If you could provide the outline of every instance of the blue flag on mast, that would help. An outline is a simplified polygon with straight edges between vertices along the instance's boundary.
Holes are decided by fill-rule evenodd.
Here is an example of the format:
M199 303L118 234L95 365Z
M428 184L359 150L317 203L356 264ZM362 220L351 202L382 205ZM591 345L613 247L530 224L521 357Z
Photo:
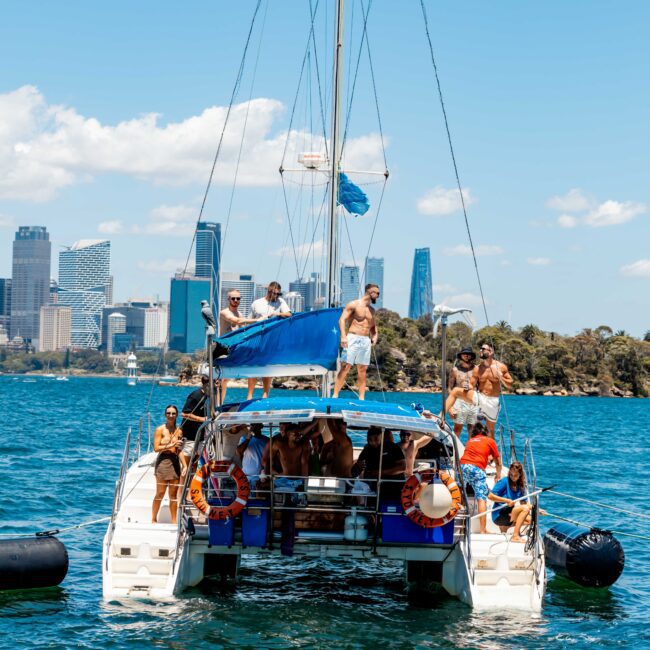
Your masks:
M338 204L343 206L349 213L359 215L364 215L368 210L370 206L367 196L362 189L350 181L345 173L339 172L339 191Z

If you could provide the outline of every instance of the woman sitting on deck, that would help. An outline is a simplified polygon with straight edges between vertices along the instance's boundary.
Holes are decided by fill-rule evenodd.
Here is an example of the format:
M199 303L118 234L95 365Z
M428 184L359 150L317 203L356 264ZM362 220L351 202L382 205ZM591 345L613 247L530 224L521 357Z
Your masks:
M493 522L505 533L508 529L514 525L514 529L511 541L516 542L524 542L520 535L522 525L530 523L530 504L524 501L513 501L525 495L526 489L524 472L522 464L518 461L513 461L510 466L508 476L499 480L488 494L489 499L497 503L506 503L507 507L502 507L492 513Z

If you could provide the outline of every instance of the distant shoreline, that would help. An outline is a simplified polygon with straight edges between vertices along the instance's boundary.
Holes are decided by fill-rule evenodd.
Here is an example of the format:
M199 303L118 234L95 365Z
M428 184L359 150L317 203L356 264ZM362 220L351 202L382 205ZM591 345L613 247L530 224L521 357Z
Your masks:
M629 391L623 391L614 387L610 390L609 394L594 389L589 392L576 390L572 392L556 387L537 387L525 384L512 391L503 394L510 395L556 397L593 397L616 398L628 398L649 399L635 396ZM62 376L71 378L116 379L126 379L126 375L119 373L105 373L75 372L70 374L54 373L57 377ZM304 390L315 390L309 381L302 382L289 377L285 382L272 388L295 391ZM440 387L415 387L411 386L401 390L386 391L388 392L422 394L441 394ZM0 377L43 377L48 373L40 372L28 372L24 373L0 373ZM191 388L201 384L198 375L192 381L168 385ZM163 379L152 375L142 375L138 379L144 383L157 383ZM246 380L230 380L229 384L230 388L246 388Z

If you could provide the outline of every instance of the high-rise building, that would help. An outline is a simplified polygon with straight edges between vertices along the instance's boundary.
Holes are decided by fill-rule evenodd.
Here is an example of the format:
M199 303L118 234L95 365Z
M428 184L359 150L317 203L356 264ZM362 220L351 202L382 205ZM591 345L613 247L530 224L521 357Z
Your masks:
M49 302L51 252L51 244L46 227L40 226L21 226L16 233L13 245L13 254L11 296L10 337L20 336L36 345L39 329L40 308Z
M323 307L326 290L325 283L321 281L319 273L311 273L310 279L301 278L294 281L289 284L289 292L297 292L302 296L304 304L304 310L307 311Z
M11 312L11 286L12 282L10 278L0 278L0 327L1 325L8 336L10 327L9 327Z
M149 348L165 346L166 342L168 326L168 313L167 306L158 305L150 307L144 308L144 334L143 347Z
M358 266L344 265L341 268L340 282L341 290L341 305L345 305L351 301L356 300L360 297L360 270Z
M285 294L284 298L291 312L295 313L304 311L304 299L302 295L296 291L290 291Z
M409 306L409 318L417 319L423 315L431 313L433 308L432 283L432 278L430 252L430 248L422 248L420 249L415 249L411 282Z
M170 297L169 342L169 349L185 353L192 353L205 347L205 327L201 312L201 300L210 300L211 285L209 278L199 278L187 274L179 273L171 280Z
M261 284L257 283L255 286L255 291L254 300L258 300L257 299L266 297L266 296L268 292L268 284Z
M97 348L101 342L101 323L102 311L106 304L111 291L110 260L110 242L106 240L80 240L59 254L59 277L58 304L69 306L72 310L72 319L71 342L74 348Z
M379 309L383 307L384 275L384 258L367 257L365 261L364 278L364 286L368 284L377 284L380 288L380 295L375 304L375 308Z
M240 292L241 298L239 309L240 313L245 317L249 316L252 303L255 299L255 285L254 276L250 274L241 274L230 272L223 272L221 280L221 303L225 308L228 304L227 295L229 291L235 289Z
M114 354L114 336L117 334L123 334L127 332L127 317L123 314L119 312L112 312L106 318L107 324L106 329L107 333L103 343L109 356Z
M195 250L195 276L197 277L210 279L211 285L211 301L215 315L217 314L220 308L219 293L220 256L221 250L221 224L209 222L200 222L197 224Z
M69 307L54 304L41 307L40 312L39 337L39 351L43 352L48 351L55 351L67 349L71 346L71 317L72 313Z

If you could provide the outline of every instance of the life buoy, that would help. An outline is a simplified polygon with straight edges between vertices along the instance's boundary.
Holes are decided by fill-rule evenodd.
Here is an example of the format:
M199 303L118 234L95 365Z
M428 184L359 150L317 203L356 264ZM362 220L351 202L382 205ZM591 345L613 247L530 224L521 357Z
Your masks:
M456 515L462 503L462 498L460 488L448 472L427 469L420 473L416 472L406 480L401 493L401 502L404 512L409 519L418 525L425 528L432 528L441 526L452 520ZM415 502L423 485L431 482L437 475L450 492L452 499L452 505L448 513L444 517L435 518L425 515L420 509L415 506Z
M236 517L246 505L250 494L250 486L247 478L241 468L227 460L213 461L199 466L190 484L190 497L195 506L211 520L224 520ZM235 482L237 486L237 495L231 503L225 506L213 506L209 505L203 495L203 484L208 477L210 473L228 474Z

